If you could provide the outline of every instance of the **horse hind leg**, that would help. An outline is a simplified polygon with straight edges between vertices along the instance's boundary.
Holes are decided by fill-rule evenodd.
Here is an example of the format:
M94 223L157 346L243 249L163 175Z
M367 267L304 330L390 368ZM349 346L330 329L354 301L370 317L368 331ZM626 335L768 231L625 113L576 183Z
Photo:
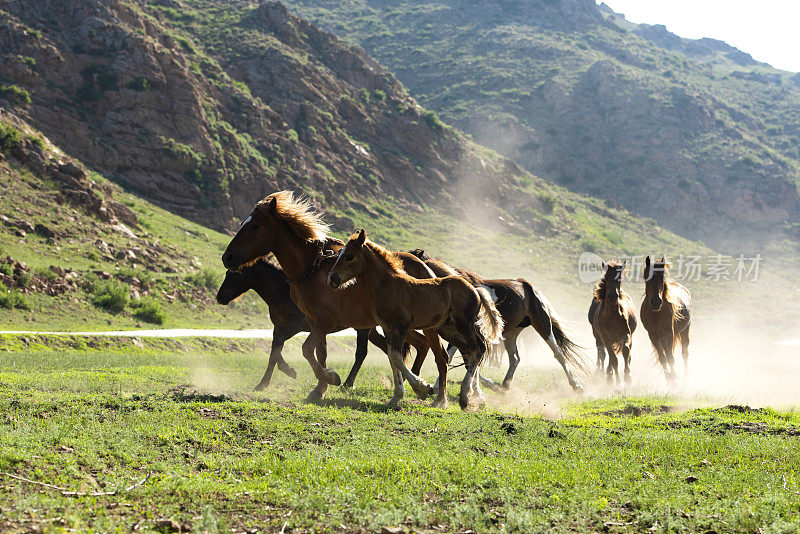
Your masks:
M551 349L556 359L562 367L570 385L575 392L583 392L583 385L575 379L567 365L566 359L561 349L558 345L551 330L551 332L546 340L548 345Z

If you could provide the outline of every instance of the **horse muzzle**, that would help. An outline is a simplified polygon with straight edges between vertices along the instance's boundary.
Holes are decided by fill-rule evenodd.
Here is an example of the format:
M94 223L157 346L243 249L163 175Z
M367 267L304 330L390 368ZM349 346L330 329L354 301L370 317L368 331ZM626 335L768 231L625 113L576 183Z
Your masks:
M660 310L662 306L662 299L657 297L654 297L650 299L651 309L656 312Z
M337 289L341 284L341 278L338 273L331 273L328 277L328 283L333 289Z

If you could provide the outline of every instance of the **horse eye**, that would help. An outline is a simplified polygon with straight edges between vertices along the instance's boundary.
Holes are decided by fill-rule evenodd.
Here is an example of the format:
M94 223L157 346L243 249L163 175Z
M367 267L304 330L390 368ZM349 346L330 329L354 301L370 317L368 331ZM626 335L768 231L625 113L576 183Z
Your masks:
M354 258L354 254L348 254L345 256L345 260L348 261L352 261Z

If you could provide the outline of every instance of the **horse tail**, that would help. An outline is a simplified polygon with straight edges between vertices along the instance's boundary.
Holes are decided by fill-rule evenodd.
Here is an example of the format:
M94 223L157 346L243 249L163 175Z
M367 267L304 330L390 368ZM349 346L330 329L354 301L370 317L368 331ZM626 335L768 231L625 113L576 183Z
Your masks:
M583 347L574 341L567 333L544 296L537 292L527 280L517 279L524 287L526 300L529 304L529 311L532 321L536 320L539 324L537 331L541 333L549 330L567 362L587 376L591 375L593 370L582 351Z
M487 289L483 287L476 287L475 289L479 297L480 305L480 310L477 324L479 332L486 346L488 351L492 345L498 344L502 339L502 333L504 325L502 317L495 306Z

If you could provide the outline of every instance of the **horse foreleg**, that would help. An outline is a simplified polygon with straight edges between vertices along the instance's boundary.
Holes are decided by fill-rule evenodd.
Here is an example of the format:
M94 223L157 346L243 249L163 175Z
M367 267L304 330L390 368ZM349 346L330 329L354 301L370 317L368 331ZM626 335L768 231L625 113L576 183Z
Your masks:
M431 406L444 409L448 407L448 401L446 393L447 385L448 362L449 360L448 356L441 344L441 341L437 333L433 331L424 331L424 335L434 355L438 373L436 382L437 386L435 389L436 393L436 397Z
M346 388L352 388L356 377L367 355L368 349L368 341L371 334L371 330L361 329L357 331L357 340L355 356L355 361L343 385Z
M411 345L416 349L416 356L411 370L413 374L419 376L428 352L430 345L425 336L415 331L410 331L407 339Z
M624 380L626 384L631 384L630 366L631 356L632 340L630 336L629 336L626 341L622 348L622 354L624 361Z
M408 327L395 327L389 335L389 356L393 364L400 372L402 377L408 381L413 391L420 399L424 400L433 392L433 388L422 379L408 369L404 363L401 350L408 331Z
M318 381L318 385L309 393L309 400L317 400L323 397L329 384L334 385L341 385L340 377L332 370L326 369L315 357L314 352L320 345L325 346L326 331L315 327L303 343L302 348L303 355L311 367Z
M596 336L595 338L596 342L597 354L597 366L596 374L601 376L604 372L604 366L606 354L605 347L601 339Z
M264 390L270 384L274 369L277 363L281 357L281 353L285 340L282 336L275 335L272 340L268 364L265 372L260 382L253 388L257 391Z
M575 392L583 392L583 385L577 380L573 376L567 365L566 359L561 349L558 345L552 332L552 330L546 340L548 345L551 349L556 359L562 367L568 379L568 381Z
M688 327L680 333L680 338L682 351L682 355L684 362L684 375L686 379L689 375L688 365L689 351L689 329Z
M406 332L399 328L394 330L382 327L387 334L387 340L388 356L392 370L394 390L393 395L386 407L392 408L396 408L404 396L404 388L403 375L401 371L401 366L405 367L403 361L402 352L402 348Z
M606 371L606 380L607 384L614 384L614 379L616 376L616 383L619 384L618 367L618 360L616 352L614 348L613 344L609 343L610 344L606 344L606 351L608 354L608 365Z

